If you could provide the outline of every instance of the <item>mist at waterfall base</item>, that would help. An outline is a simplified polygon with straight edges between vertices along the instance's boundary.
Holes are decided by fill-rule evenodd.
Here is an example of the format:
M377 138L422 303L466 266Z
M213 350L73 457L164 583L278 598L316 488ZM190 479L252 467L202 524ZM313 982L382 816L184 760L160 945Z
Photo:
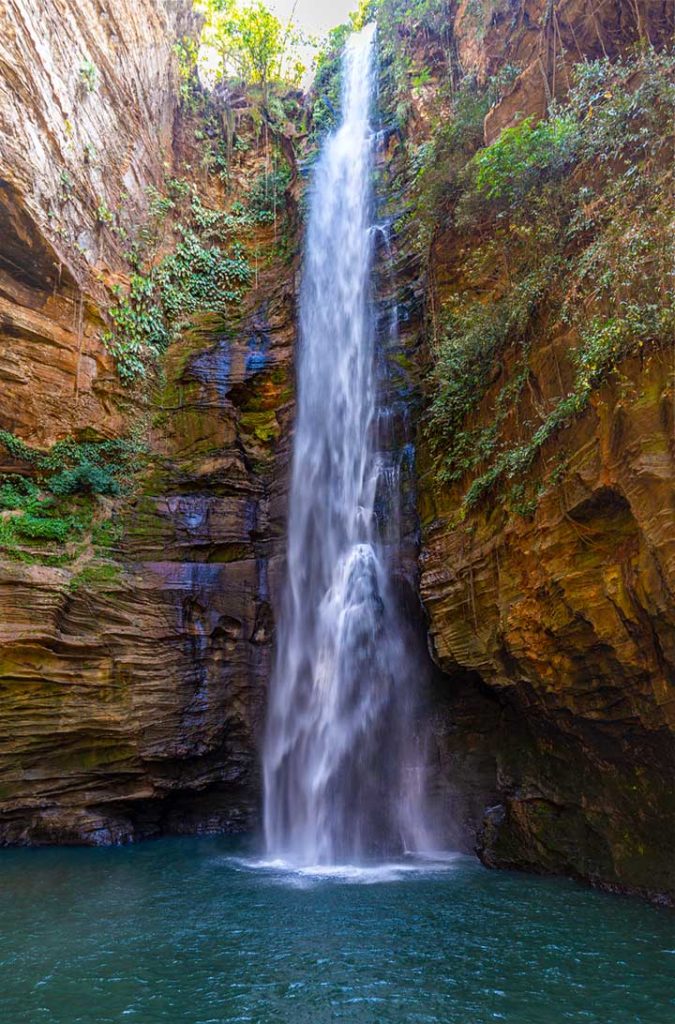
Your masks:
M396 501L391 502L387 522L378 522L376 511L384 490L391 489L392 454L382 427L383 385L377 373L376 303L372 288L374 243L373 155L374 135L370 120L375 74L373 25L349 41L343 63L342 123L325 143L311 183L300 302L297 410L289 504L286 585L279 616L276 663L271 683L264 755L266 853L294 864L359 863L368 858L416 853L434 846L425 796L424 746L416 732L415 706L422 674L412 655L408 629L393 582L401 533Z

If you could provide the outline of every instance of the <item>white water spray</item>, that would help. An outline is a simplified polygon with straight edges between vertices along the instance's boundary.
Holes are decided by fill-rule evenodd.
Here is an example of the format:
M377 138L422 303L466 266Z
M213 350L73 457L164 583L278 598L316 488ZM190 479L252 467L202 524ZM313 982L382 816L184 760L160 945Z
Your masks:
M375 496L385 487L383 460L377 457L377 391L374 368L375 320L371 281L374 232L372 226L373 135L369 120L374 81L374 25L350 39L344 56L342 124L326 143L313 178L301 295L297 417L289 505L287 582L279 619L276 662L271 684L264 758L266 845L270 854L304 864L331 864L411 851L426 844L419 766L412 763L413 699L416 684L383 547L375 523Z

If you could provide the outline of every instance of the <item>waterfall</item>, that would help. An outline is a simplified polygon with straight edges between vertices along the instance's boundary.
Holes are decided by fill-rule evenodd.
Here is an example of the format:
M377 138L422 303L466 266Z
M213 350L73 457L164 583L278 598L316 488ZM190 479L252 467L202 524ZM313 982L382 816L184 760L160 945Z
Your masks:
M271 682L264 752L265 829L268 852L306 864L329 864L416 850L426 841L419 766L414 746L415 667L411 664L406 629L393 586L391 559L375 513L376 499L392 485L390 464L378 454L379 395L375 369L376 333L372 276L375 229L373 222L373 136L369 115L374 89L374 25L349 40L343 60L342 123L325 144L312 180L300 304L297 413L289 503L287 579L280 610L275 665ZM391 502L391 515L398 516L398 500Z

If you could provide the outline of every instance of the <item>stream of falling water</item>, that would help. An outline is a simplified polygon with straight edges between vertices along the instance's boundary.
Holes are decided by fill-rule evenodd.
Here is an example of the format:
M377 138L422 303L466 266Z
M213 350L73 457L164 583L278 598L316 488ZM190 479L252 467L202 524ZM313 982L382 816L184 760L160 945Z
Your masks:
M343 63L342 124L326 142L312 182L301 293L297 415L289 506L287 582L281 608L264 751L265 828L267 853L304 865L328 865L417 851L429 845L413 735L415 680L382 536L376 525L375 498L388 488L386 461L378 456L378 391L375 373L375 315L371 281L373 261L373 134L369 116L374 90L374 25L349 41ZM392 501L390 515L398 515L398 501Z

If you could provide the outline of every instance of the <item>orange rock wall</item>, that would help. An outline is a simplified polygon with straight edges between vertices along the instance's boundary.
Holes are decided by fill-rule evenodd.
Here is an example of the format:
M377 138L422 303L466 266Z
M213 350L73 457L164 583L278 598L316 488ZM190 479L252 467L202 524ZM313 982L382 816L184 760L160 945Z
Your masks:
M272 597L278 572L292 399L292 355L295 332L295 263L278 254L276 231L295 231L290 198L287 222L257 228L249 242L261 266L228 327L212 316L200 317L168 353L159 374L137 389L124 389L100 338L111 297L108 286L129 278L123 251L146 216L148 185L162 189L165 174L191 178L213 209L242 198L267 161L270 138L252 124L242 96L235 123L247 136L247 149L230 166L229 190L202 170L197 116L180 108L173 44L194 25L190 2L77 3L61 0L35 4L18 0L3 7L0 54L0 426L34 445L46 446L69 435L107 437L139 432L147 447L146 467L128 494L98 501L97 514L112 512L113 547L102 577L89 576L92 551L87 547L57 567L42 565L38 555L0 559L0 842L118 842L162 832L245 829L257 820L260 791L257 756L271 659ZM96 89L86 89L79 70L84 56L96 66ZM23 470L2 450L0 472ZM101 220L100 205L114 212L114 225Z
M92 424L104 434L121 430L119 386L111 362L100 341L102 323L99 306L108 300L104 289L123 269L124 239L98 215L101 208L119 215L119 226L132 226L148 206L144 187L159 184L172 159L173 124L177 106L177 77L172 47L177 37L195 28L188 2L170 3L159 0L105 4L59 0L38 3L10 0L0 10L0 382L3 392L0 425L40 445ZM91 88L81 70L86 59L94 69Z
M435 686L436 784L460 844L477 849L486 864L567 873L604 885L671 901L675 892L675 797L675 444L672 346L661 346L622 362L619 373L597 390L589 409L546 443L530 475L545 482L531 516L519 515L493 494L474 509L462 504L471 476L449 486L439 483L421 408L417 442L418 504L421 523L420 592L428 622L430 650L442 673ZM440 34L397 26L397 44L410 60L409 88L403 97L410 137L415 145L433 137L441 94L452 117L447 85L450 67L485 83L508 63L521 69L510 90L485 118L485 142L524 116L543 117L550 97L566 92L571 65L582 57L615 57L640 38L662 46L672 30L672 10L655 2L637 5L616 2L594 8L569 0L554 3L514 2L448 4L448 20ZM503 267L491 264L478 273L472 255L490 234L489 218L476 239L456 227L450 198L436 209L428 253L414 253L415 222L403 219L397 238L398 282L410 355L424 393L438 311L466 290L485 301L504 293ZM546 307L538 315L528 356L528 384L499 439L504 445L521 443L520 424L537 423L573 382L568 350L579 341L564 329L551 330ZM393 131L390 143L390 183L395 221L408 200L402 144ZM488 427L495 415L497 397L511 370L507 353L469 426ZM563 456L567 469L556 477L554 470Z

